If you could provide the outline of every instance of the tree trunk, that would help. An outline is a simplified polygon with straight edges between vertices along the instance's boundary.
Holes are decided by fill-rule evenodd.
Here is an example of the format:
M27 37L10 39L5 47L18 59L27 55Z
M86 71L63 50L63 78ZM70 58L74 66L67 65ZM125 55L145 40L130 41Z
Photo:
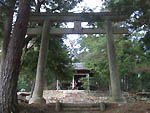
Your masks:
M6 19L4 27L4 37L2 47L2 51L1 64L1 68L2 66L4 63L4 62L6 55L8 46L10 39L11 32L12 28L13 17L14 11L16 0L12 0L11 2L9 1L8 0L9 4L9 8L6 15Z
M39 14L41 6L43 2L41 2L38 0L37 1L36 8L36 12L38 12Z
M13 34L8 46L8 49L4 64L2 68L1 76L0 81L0 98L1 104L0 113L9 113L13 112L14 113L18 113L17 106L17 84L19 72L19 70L21 59L22 52L24 45L25 36L27 31L27 27L29 19L30 9L30 0L19 0L19 11L18 15L14 29Z
M45 101L43 97L43 91L44 85L43 87L44 83L43 82L45 69L46 67L47 58L48 50L49 41L48 38L50 37L48 37L50 25L48 20L45 20L43 25L42 36L41 40L40 51L38 61L36 76L35 87L33 93L33 95L29 102L30 104L33 103L45 103Z
M44 76L44 90L48 90L48 77L46 76Z
M105 24L106 31L107 43L107 49L108 53L109 65L110 75L111 81L111 85L112 91L111 89L112 93L112 101L120 101L121 97L120 81L117 67L117 61L116 57L115 48L113 36L112 25L111 21L107 20Z

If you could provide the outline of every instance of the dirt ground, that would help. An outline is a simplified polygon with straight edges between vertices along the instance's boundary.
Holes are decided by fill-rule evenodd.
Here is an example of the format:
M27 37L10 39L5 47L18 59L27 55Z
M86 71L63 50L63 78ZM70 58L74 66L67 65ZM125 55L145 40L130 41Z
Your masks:
M150 113L150 103L142 102L136 102L132 103L128 103L121 106L116 106L111 108L107 110L106 108L106 111L103 113Z
M123 105L109 104L106 106L106 110L103 112L98 112L101 113L150 113L150 103L142 102L136 102L132 103L128 103ZM21 104L20 103L19 108L21 112L22 113L57 113L55 110L55 106L51 104L44 105L40 105L30 104L32 105L25 104ZM81 111L79 112L80 111L76 112L77 111L71 112L67 112L65 112L63 111L58 113L83 113L86 113L82 111L82 112ZM93 111L90 112L89 110L89 113L98 113Z

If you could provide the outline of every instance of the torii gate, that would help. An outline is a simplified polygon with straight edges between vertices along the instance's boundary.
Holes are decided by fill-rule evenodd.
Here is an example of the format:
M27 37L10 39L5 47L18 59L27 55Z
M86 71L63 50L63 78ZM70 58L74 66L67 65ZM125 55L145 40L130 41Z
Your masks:
M114 43L113 34L127 34L128 30L125 28L112 27L112 22L124 21L127 17L123 15L118 15L114 13L108 12L100 12L98 13L32 13L30 17L30 21L33 22L43 22L43 27L32 28L28 28L27 34L30 35L40 35L42 36L41 41L40 50L37 68L36 78L35 87L33 93L33 95L29 102L30 103L45 103L45 101L43 98L43 75L46 64L48 48L48 35L51 34L100 34L106 34L107 40L107 47L109 63L110 76L111 80L112 94L112 99L115 101L119 101L121 97L120 85L120 81L117 67L117 63ZM104 28L82 28L81 26L81 22L100 22L100 21L104 22L105 26ZM74 22L74 28L50 28L50 23L54 23L52 22Z

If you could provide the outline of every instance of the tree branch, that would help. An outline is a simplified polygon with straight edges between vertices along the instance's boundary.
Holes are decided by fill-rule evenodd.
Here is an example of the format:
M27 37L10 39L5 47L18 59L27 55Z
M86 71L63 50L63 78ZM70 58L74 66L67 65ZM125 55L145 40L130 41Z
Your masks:
M0 4L5 7L8 8L10 7L3 2L1 1L0 0Z

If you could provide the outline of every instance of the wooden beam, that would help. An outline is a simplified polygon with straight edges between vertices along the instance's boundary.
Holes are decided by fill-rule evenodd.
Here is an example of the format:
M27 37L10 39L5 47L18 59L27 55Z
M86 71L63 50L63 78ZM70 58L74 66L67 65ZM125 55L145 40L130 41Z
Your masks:
M73 28L50 28L52 29L48 32L51 34L57 35L70 34L106 34L106 31L103 29L99 29L101 28L97 29L87 28L83 28L79 31L80 30L76 30ZM40 28L28 28L27 34L30 35L41 35L42 33L42 27L38 27ZM128 29L126 28L118 28L114 27L113 30L113 34L128 34Z
M126 20L127 16L125 15L120 15L115 13L109 12L101 12L97 13L31 13L30 16L30 21L41 21L48 20L52 22L72 22L76 21L87 22L94 22L103 21L107 19L107 20L116 21L122 21Z

